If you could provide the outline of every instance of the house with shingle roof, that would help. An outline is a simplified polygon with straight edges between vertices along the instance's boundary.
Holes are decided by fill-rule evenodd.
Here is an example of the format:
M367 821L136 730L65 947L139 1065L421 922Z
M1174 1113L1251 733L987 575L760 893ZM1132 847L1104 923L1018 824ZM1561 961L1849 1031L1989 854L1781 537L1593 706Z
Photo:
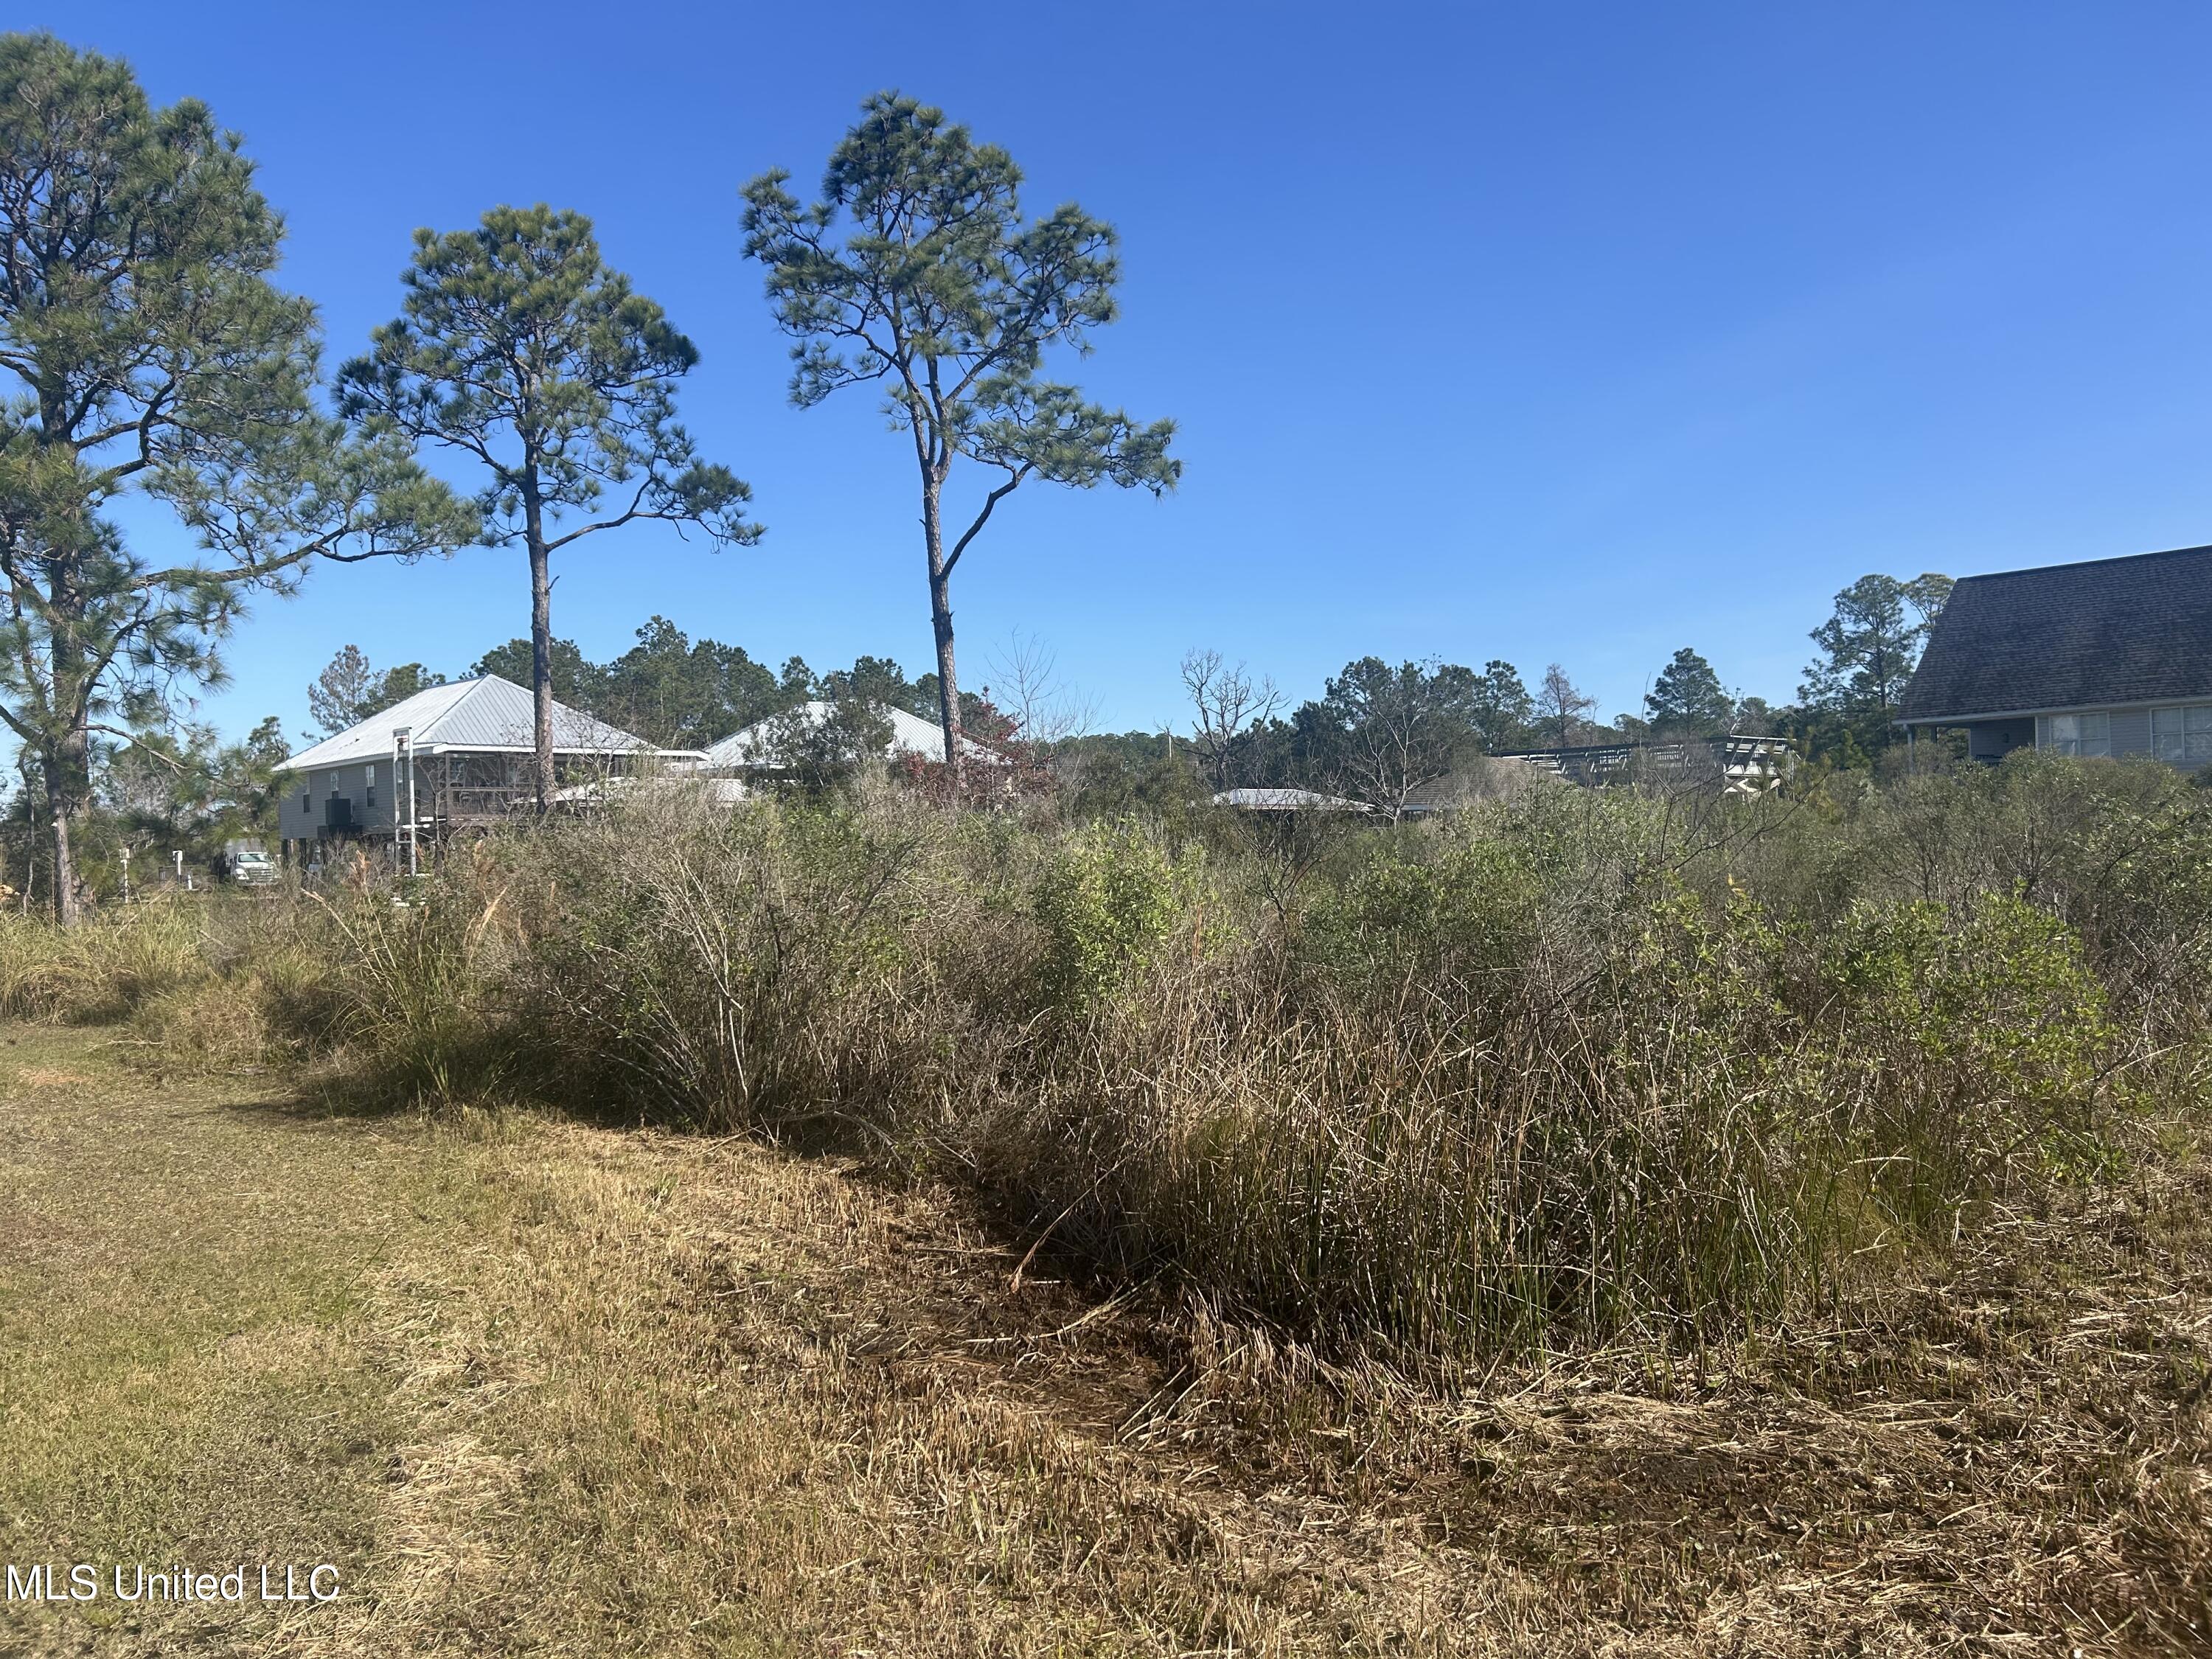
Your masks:
M1972 576L1959 580L1939 617L1901 702L1899 719L1908 729L1964 728L1971 757L1990 763L2026 746L2078 756L2148 756L2192 771L2212 763L2212 546Z
M306 851L319 842L343 841L391 842L411 803L416 836L428 841L454 830L489 826L532 804L533 706L531 692L496 676L483 676L426 689L288 759L278 769L289 784L279 802L279 835L289 848ZM557 780L571 788L635 773L641 765L674 753L556 702L552 720Z

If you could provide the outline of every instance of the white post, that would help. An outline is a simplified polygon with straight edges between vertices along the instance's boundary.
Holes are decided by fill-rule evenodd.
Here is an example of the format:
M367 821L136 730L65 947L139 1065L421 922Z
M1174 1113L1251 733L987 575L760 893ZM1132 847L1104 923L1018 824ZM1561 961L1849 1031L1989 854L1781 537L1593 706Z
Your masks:
M131 850L126 843L121 849L121 865L122 902L127 906L130 902L130 866Z
M395 844L404 840L406 875L413 877L418 874L417 838L417 808L411 726L395 727L393 737L393 760L392 802L395 817ZM403 821L401 780L404 779L404 814Z

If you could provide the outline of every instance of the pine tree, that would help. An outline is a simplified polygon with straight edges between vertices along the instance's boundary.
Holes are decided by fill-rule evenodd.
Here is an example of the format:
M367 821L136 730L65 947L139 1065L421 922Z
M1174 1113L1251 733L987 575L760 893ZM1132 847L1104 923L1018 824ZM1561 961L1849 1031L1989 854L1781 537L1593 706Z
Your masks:
M532 597L534 793L542 813L555 791L550 556L586 537L645 520L699 527L717 547L754 543L762 531L740 515L750 490L725 467L700 461L674 413L675 385L698 361L697 349L602 258L586 217L539 206L493 208L476 229L443 235L418 229L400 319L376 331L369 353L346 364L340 377L347 414L471 457L486 475L480 498L487 545L522 545L528 557ZM555 527L568 516L596 514L562 532Z
M0 35L0 720L24 744L43 799L56 918L66 927L80 915L71 836L91 799L94 734L148 730L169 719L171 691L220 678L219 642L256 592L290 593L316 559L422 555L473 539L474 515L416 465L403 439L371 422L351 437L317 406L319 342L313 306L273 285L283 223L254 185L252 165L198 100L153 108L125 64L39 33ZM198 543L195 552L176 560L143 556L110 509L131 496L165 507Z
M1113 228L1071 204L1024 223L1017 194L1022 176L1011 156L907 96L876 94L830 159L819 202L806 209L785 188L789 173L771 170L745 185L747 253L769 268L766 286L781 327L797 340L792 400L811 407L847 385L885 383L894 422L910 436L917 466L936 657L934 681L947 764L958 778L963 702L956 675L950 579L1000 501L1031 477L1085 489L1104 482L1162 493L1176 485L1182 464L1168 456L1172 422L1139 426L1125 413L1085 402L1078 389L1038 378L1048 347L1085 349L1089 331L1115 319L1119 265ZM957 457L967 457L1000 475L948 549L944 490ZM842 214L849 222L841 243L834 229Z
M367 655L355 644L343 645L307 690L309 710L323 738L333 736L364 719L378 678Z
M1713 736L1725 732L1731 724L1735 707L1708 661L1693 649L1686 647L1677 651L1656 678L1644 701L1645 714L1655 736Z

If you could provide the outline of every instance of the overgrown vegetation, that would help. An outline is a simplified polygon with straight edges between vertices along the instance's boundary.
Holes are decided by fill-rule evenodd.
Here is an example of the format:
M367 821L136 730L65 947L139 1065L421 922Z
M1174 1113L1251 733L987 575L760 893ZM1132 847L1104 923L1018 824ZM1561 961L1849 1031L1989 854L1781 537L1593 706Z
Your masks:
M12 1012L85 1018L142 1005L164 1064L189 1057L200 1029L275 1057L343 1053L348 1086L429 1100L483 1096L841 1145L898 1168L958 1171L1025 1231L1119 1276L1170 1275L1230 1311L1328 1343L1433 1358L1600 1342L1631 1330L1698 1346L1802 1310L1922 1241L1955 1239L1991 1210L2112 1172L2204 1094L2212 896L2212 800L2163 768L2027 757L1993 771L1902 780L1832 779L1794 799L1735 804L1547 788L1421 826L1351 831L1317 852L1259 840L1227 817L1075 827L933 810L890 790L716 812L680 793L456 853L406 894L359 877L333 891L190 912L162 908L66 937L19 921L0 930L0 997Z

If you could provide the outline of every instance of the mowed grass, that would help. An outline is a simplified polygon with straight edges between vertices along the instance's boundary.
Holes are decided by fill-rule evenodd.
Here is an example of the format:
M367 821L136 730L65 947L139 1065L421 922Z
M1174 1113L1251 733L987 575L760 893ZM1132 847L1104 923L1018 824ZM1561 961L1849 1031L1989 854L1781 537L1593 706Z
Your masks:
M113 1031L11 1030L1 1047L0 1559L337 1563L344 1595L318 1609L0 1607L0 1652L112 1654L1787 1654L2185 1653L2212 1647L2212 1200L2200 1148L2166 1147L2158 1179L1997 1219L1971 1245L1820 1323L1698 1355L1631 1348L1426 1380L1334 1366L1199 1306L1084 1287L934 1188L887 1188L834 1159L795 1158L749 1140L612 1129L521 1115L332 1115L284 1099L259 1078L158 1085L119 1060Z
M449 1160L421 1156L430 1138L398 1127L308 1122L248 1087L154 1085L120 1062L110 1033L11 1027L0 1052L0 1205L8 1239L0 1270L0 1559L133 1565L336 1562L357 1570L377 1540L389 1449L399 1432L368 1311L373 1279L390 1261L454 1224L468 1192ZM0 1630L34 1648L72 1652L95 1638L112 1651L210 1650L269 1636L279 1609L208 1617L208 1608L132 1609L104 1584L100 1600L78 1609L0 1608Z

